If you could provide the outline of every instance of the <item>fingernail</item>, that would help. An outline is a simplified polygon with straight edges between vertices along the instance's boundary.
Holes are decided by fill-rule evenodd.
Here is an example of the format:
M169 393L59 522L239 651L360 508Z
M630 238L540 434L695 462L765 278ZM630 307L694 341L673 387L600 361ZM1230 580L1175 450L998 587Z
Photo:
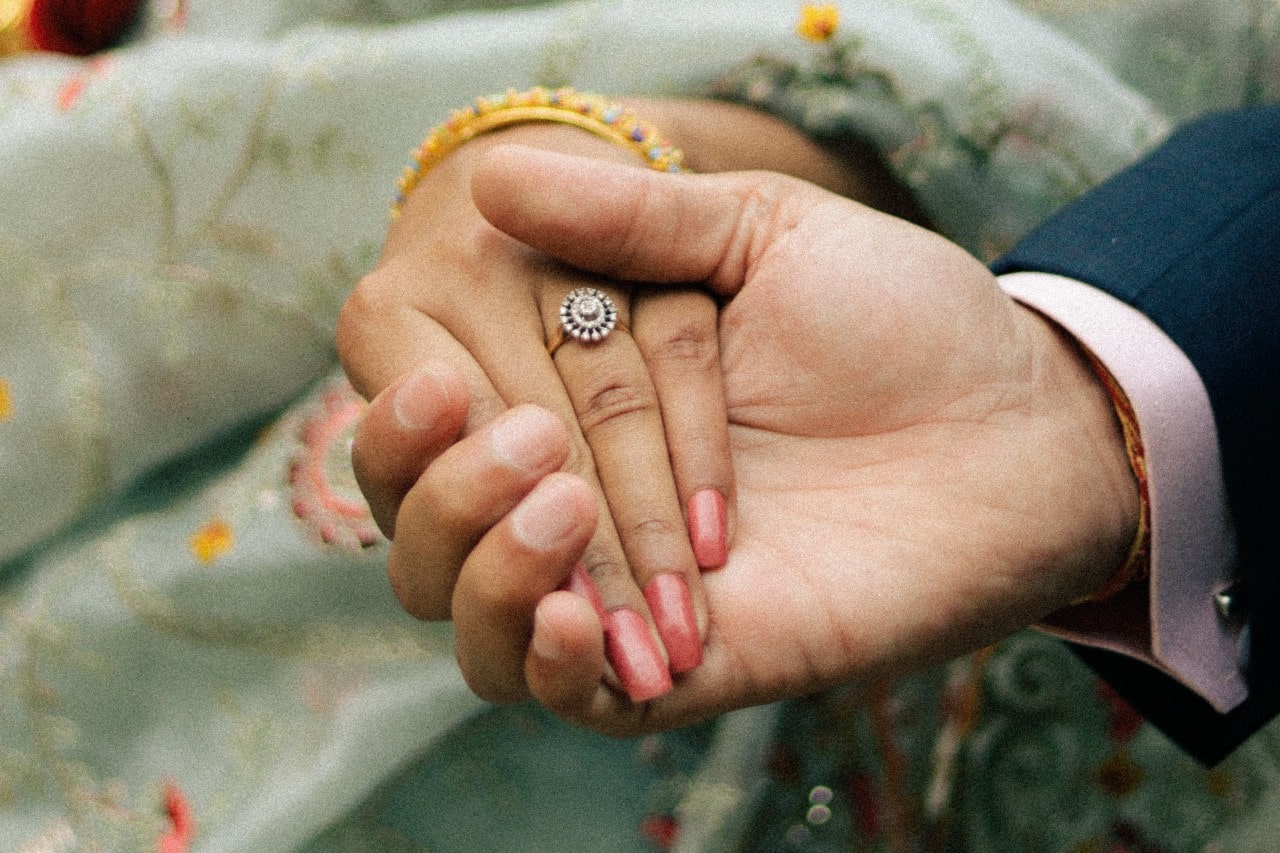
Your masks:
M707 488L694 493L689 500L687 510L690 538L696 561L701 569L719 568L727 562L727 512L725 498L718 489Z
M501 460L514 469L527 472L542 470L550 465L553 448L550 438L556 426L554 414L533 406L519 406L504 414L494 426L490 435L491 447Z
M587 600L595 610L603 625L605 622L606 616L602 597L594 581L583 564L579 562L575 566L571 573L560 588L573 593Z
M534 629L531 642L536 655L546 660L553 661L563 660L567 657L565 647L561 641L547 625L540 609L534 613Z
M448 387L442 382L439 366L431 364L419 368L406 379L395 392L392 403L393 411L401 427L408 431L417 432L428 429L434 425L444 407L449 403Z
M683 576L674 571L655 576L644 588L643 593L668 656L670 673L679 674L695 669L702 661L703 651L689 588Z
M574 501L572 492L575 488L568 477L561 475L553 475L546 478L513 509L510 518L512 535L521 543L530 549L541 552L551 552L563 545L566 539L578 528L580 521L579 515L569 509Z
M629 608L624 607L607 612L605 622L605 634L606 654L629 697L636 702L647 701L669 692L673 688L670 674L646 622L640 614Z

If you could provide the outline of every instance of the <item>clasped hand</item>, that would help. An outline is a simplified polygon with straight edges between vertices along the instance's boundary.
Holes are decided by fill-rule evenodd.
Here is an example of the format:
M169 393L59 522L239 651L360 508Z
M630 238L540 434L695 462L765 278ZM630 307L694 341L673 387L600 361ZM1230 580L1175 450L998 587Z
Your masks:
M456 622L459 665L478 694L501 701L533 696L560 715L605 732L627 734L684 724L732 708L900 672L986 645L1089 593L1122 561L1137 519L1137 498L1108 399L1073 344L1045 320L1005 298L985 266L942 237L804 182L765 172L673 176L516 146L499 146L482 154L469 181L475 207L490 225L541 263L552 257L594 280L641 282L653 288L701 286L720 298L719 361L736 530L725 565L695 578L702 663L679 674L670 692L639 702L617 687L599 608L562 587L614 511L577 456L572 407L519 406L519 395L484 390L520 387L521 376L497 377L480 366L467 339L424 322L420 345L369 347L348 331L341 352L358 388L376 393L356 444L357 467L379 520L394 535L390 568L398 595L412 613ZM595 466L644 478L621 445L592 446ZM508 339L524 338L530 364L546 330L517 318L506 321ZM397 366L426 363L412 374Z

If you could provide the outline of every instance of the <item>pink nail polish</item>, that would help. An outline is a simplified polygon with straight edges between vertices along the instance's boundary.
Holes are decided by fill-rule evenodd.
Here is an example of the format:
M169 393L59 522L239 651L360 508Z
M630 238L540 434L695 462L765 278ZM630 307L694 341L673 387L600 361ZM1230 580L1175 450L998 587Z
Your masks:
M629 697L638 702L655 698L672 690L672 682L666 665L644 618L634 610L624 607L607 612L605 620L605 640L607 656Z
M706 488L693 494L688 503L687 512L690 538L696 561L701 569L719 568L727 562L727 511L724 497L718 489Z
M560 589L569 591L587 600L595 610L602 623L605 624L606 616L603 601L598 588L583 564L579 561L574 567L570 575L561 586Z
M655 577L645 586L643 593L668 655L670 671L675 674L687 672L695 668L702 662L703 652L689 589L685 580L679 573L669 572Z

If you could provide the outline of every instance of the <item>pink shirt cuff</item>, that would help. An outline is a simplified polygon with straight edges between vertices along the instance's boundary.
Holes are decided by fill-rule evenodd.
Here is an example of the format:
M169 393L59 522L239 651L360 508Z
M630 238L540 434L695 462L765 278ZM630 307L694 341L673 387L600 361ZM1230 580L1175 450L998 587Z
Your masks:
M1229 584L1234 561L1234 538L1227 509L1216 429L1209 399L1197 371L1177 345L1150 319L1127 304L1094 287L1061 276L1035 272L1018 272L999 277L1002 288L1014 299L1054 321L1097 357L1114 376L1134 408L1146 454L1150 503L1151 571L1148 584L1136 584L1105 601L1064 608L1038 626L1070 641L1118 652L1155 666L1199 694L1221 713L1242 703L1248 694L1237 652L1238 629L1219 613L1214 595Z

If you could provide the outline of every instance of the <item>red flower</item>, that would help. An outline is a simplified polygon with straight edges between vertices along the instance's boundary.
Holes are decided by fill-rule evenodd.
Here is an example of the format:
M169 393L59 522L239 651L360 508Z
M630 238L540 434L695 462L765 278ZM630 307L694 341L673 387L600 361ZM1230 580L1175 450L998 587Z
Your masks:
M91 54L118 44L138 17L143 5L142 0L33 0L27 24L27 34L33 46L38 49L80 56Z

